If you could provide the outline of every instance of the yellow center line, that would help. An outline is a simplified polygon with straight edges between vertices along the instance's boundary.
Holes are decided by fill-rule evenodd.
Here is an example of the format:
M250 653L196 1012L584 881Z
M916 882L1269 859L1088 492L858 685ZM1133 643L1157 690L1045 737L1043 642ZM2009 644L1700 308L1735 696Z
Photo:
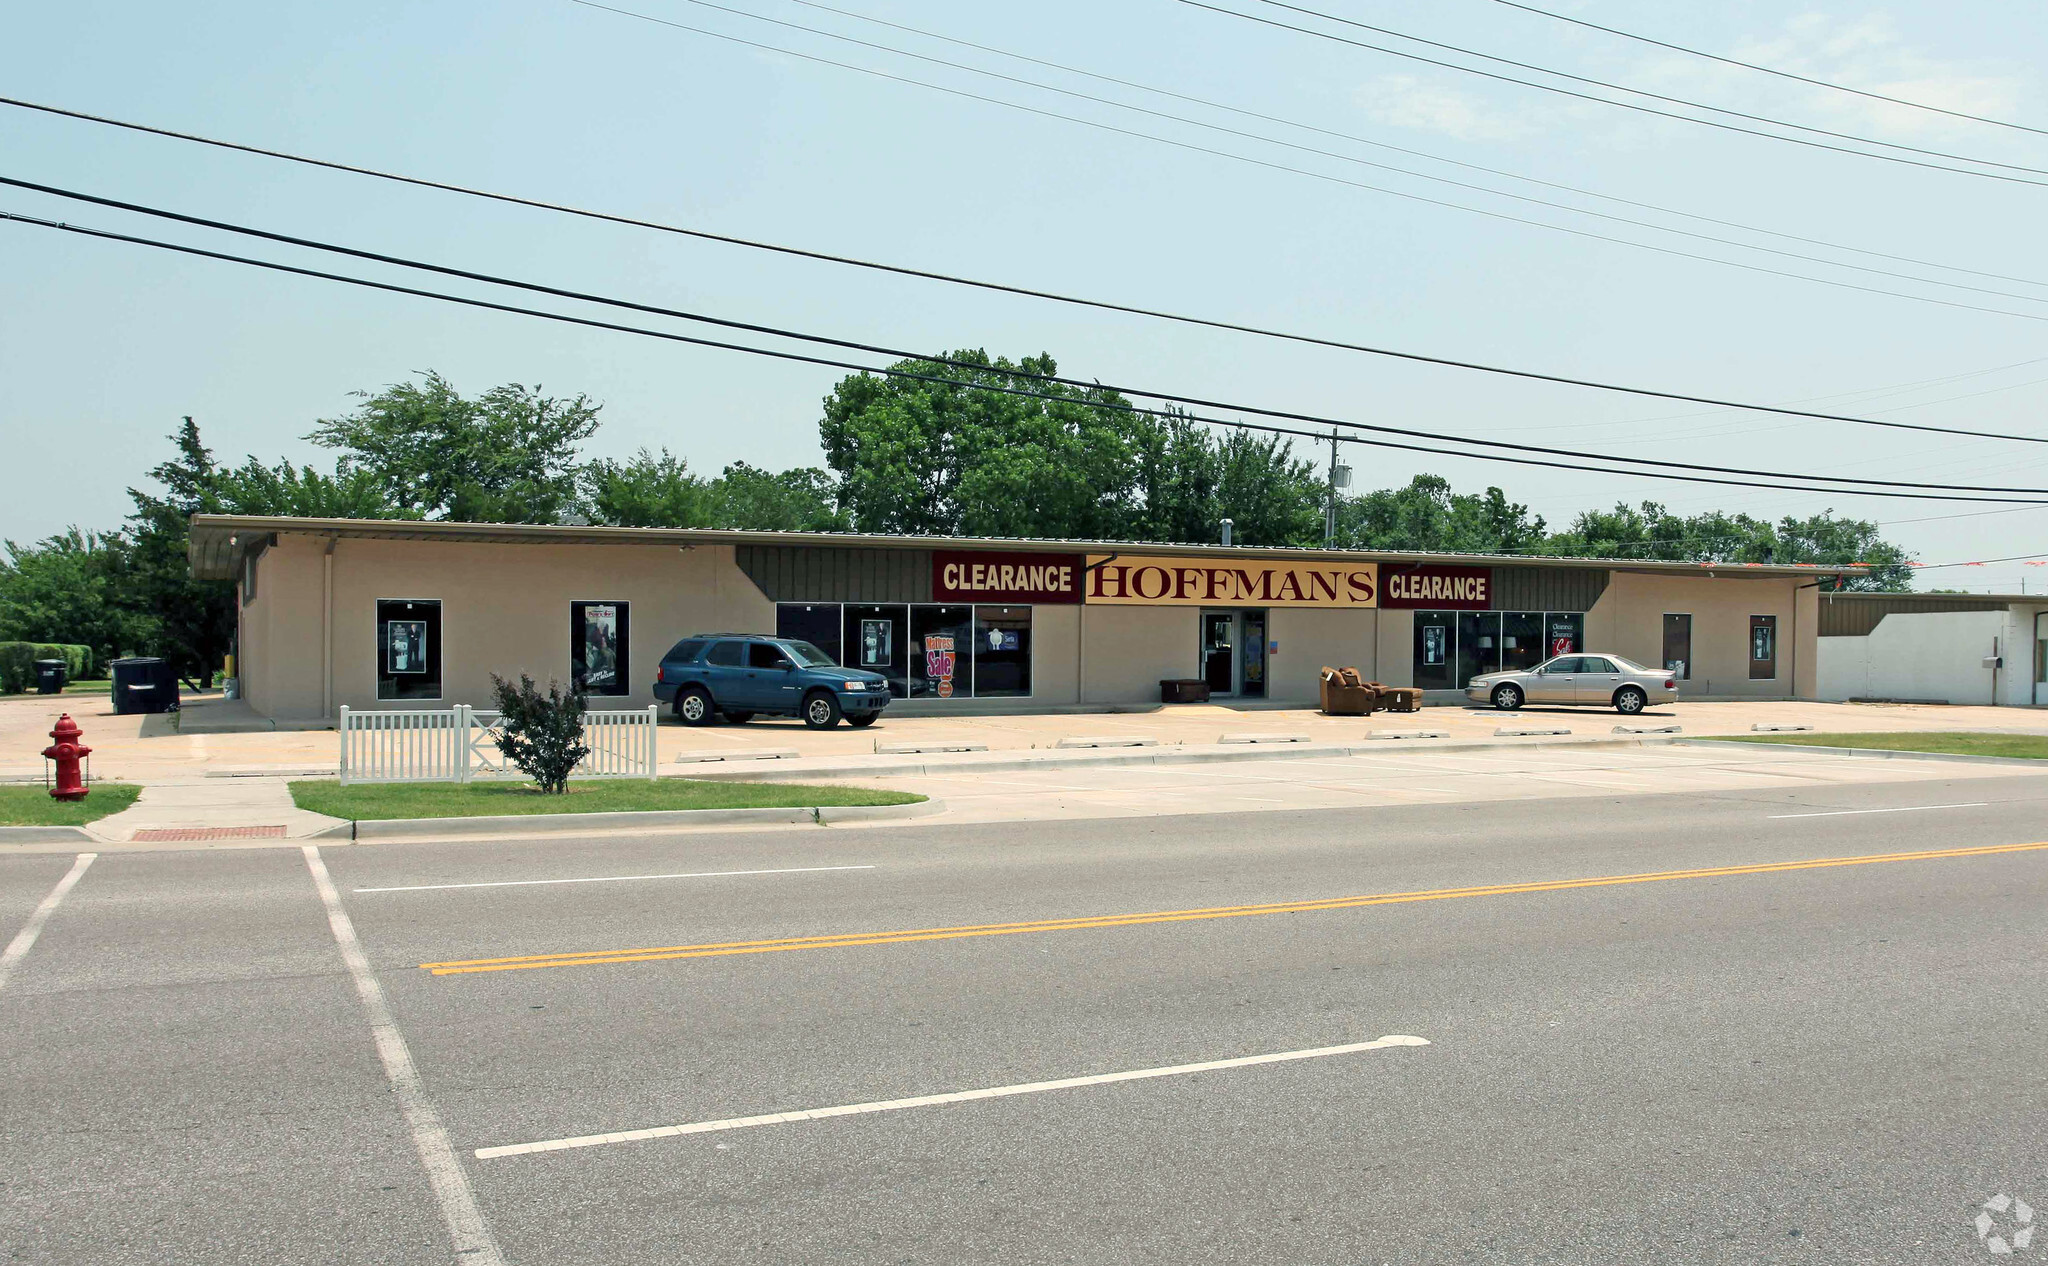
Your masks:
M769 953L794 950L838 948L1232 918L1289 913L1307 913L1379 905L1533 893L1678 880L1761 874L1887 863L1960 858L2048 850L2048 841L1919 851L1480 886L1360 895L1271 903L889 931L846 933L764 940L589 951L424 963L419 966L435 975L445 975Z

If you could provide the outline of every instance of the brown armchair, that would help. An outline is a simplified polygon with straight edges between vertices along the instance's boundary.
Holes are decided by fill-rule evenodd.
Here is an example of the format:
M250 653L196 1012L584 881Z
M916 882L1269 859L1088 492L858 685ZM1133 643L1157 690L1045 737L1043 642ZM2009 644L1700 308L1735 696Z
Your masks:
M1372 714L1379 707L1379 695L1374 687L1362 681L1355 668L1337 669L1325 666L1320 671L1320 700L1322 713L1335 716L1364 716Z

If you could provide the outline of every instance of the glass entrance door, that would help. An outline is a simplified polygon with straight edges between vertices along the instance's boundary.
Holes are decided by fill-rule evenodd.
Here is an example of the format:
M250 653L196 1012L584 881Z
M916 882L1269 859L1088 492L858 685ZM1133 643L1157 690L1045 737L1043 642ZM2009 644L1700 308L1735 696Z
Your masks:
M1237 612L1203 611L1201 615L1201 642L1202 674L1211 694L1218 696L1235 694L1237 683Z
M1267 693L1267 655L1266 614L1262 611L1248 611L1241 614L1240 685L1239 693L1248 697L1264 697Z

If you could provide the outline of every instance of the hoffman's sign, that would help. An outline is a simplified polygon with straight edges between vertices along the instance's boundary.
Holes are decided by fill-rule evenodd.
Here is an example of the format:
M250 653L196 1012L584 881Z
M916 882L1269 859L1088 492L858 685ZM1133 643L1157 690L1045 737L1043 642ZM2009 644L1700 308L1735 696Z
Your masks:
M1488 610L1492 606L1491 569L1484 567L1415 565L1386 567L1383 576L1382 605L1389 608L1423 609Z
M1083 561L1080 555L1068 554L937 550L932 554L932 586L934 602L952 603L1069 604L1081 602Z
M1147 605L1307 607L1374 607L1378 596L1378 565L1370 562L1345 563L1321 561L1246 561L1140 555L1089 555L1085 599L1088 604Z

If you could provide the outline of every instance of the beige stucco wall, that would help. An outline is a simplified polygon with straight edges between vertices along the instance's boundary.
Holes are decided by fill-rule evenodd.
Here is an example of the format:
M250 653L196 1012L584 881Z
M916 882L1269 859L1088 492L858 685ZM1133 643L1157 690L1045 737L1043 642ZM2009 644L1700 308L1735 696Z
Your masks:
M1793 578L1696 577L1614 572L1605 591L1585 617L1585 650L1610 650L1650 666L1662 666L1664 614L1691 614L1693 665L1689 680L1680 681L1680 697L1813 697L1815 677L1816 590ZM1748 652L1751 615L1774 615L1778 623L1777 677L1769 680L1750 680Z
M631 603L630 681L635 690L610 706L646 707L657 659L678 636L707 631L773 632L774 604L738 569L731 546L497 544L353 539L336 542L332 562L332 703L362 709L438 705L376 699L375 603L380 599L441 601L443 704L489 705L491 673L565 679L569 672L569 604L573 599ZM1693 697L1814 697L1818 597L1793 579L1616 573L1586 619L1587 650L1610 649L1645 663L1661 665L1663 613L1691 613L1695 667L1683 693ZM1085 705L1156 704L1160 679L1201 676L1198 609L1193 607L1039 605L1034 612L1034 692L1029 700L907 704L914 711L1028 710ZM244 695L258 712L289 722L325 718L323 537L286 535L259 557L256 599L240 609L239 671ZM1401 686L1412 681L1413 616L1409 611L1270 609L1268 636L1281 648L1269 661L1272 700L1300 704L1313 702L1320 665L1355 666L1369 678ZM1755 683L1747 678L1748 619L1754 613L1779 617L1779 676Z
M270 717L317 720L322 714L323 687L321 633L323 594L320 554L325 542L295 537L280 537L278 544L261 553L256 563L255 599L240 605L237 665L238 687L253 709Z
M1414 640L1414 612L1406 609L1384 609L1379 612L1378 629L1378 652L1379 672L1375 679L1387 686L1409 687L1413 685Z
M1320 667L1356 667L1367 680L1378 679L1379 662L1378 619L1381 613L1373 609L1318 610L1305 608L1274 608L1269 611L1269 639L1278 644L1279 651L1269 659L1269 699L1310 705L1320 702Z
M573 600L613 600L631 604L628 674L633 694L605 700L605 707L644 707L652 702L652 675L659 657L676 638L698 631L773 632L774 607L735 565L731 547L497 545L416 541L341 540L333 553L333 704L361 709L435 706L431 701L381 701L376 698L376 602L381 599L438 600L441 604L442 702L489 706L492 672L510 677L524 671L541 681L569 678L569 603ZM253 709L281 720L317 719L323 715L323 538L285 536L259 560L258 599L243 611L242 626L245 689Z
M1084 608L1084 703L1159 703L1159 680L1200 677L1198 609L1193 607L1094 606ZM1039 663L1054 649L1051 640L1040 638ZM1048 608L1038 607L1041 616Z

